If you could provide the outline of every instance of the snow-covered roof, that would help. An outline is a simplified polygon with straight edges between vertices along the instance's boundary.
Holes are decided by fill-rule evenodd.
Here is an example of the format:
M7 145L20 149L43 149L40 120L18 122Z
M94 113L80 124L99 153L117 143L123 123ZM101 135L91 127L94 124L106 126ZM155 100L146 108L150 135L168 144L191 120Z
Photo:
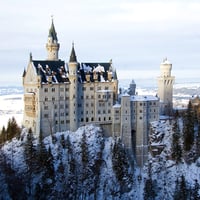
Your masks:
M113 104L113 108L120 108L122 106L118 103L117 102L114 106Z

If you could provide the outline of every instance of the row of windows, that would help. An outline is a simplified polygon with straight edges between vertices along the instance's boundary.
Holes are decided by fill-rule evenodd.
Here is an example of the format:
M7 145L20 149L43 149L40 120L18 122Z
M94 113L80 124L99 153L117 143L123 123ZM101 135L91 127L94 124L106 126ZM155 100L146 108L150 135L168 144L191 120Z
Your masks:
M102 89L100 85L99 87L98 85L97 90L101 90ZM110 88L107 86L105 86L104 89L107 90ZM90 87L90 91L93 91L94 89L94 87ZM83 87L82 90L85 91L86 91L86 88L88 87Z
M108 121L109 120L110 122L111 118L110 115L109 117L105 118L107 117L100 117L99 116L98 121ZM84 122L94 121L94 118L92 117L90 118L86 117L84 121L84 117L83 119L82 117L80 121L82 122L86 121ZM48 114L44 114L44 118L48 118L50 116ZM64 124L65 121L63 120L61 120L60 123L63 124ZM66 123L69 123L71 121L67 120L66 121ZM55 124L58 124L58 120L57 121L56 119Z
M107 94L109 95L98 95L98 98L101 99L106 99L111 98L111 94ZM67 97L61 96L60 97L61 102L63 100L69 100L69 99L68 95ZM94 96L92 94L91 96L87 95L85 97L87 99L89 99L90 96L92 100L93 98L94 100ZM47 97L46 96L44 100L47 101L50 99ZM52 101L55 101L56 100L55 97L52 97ZM73 97L75 100L76 97L74 93ZM81 99L84 99L84 96L82 94ZM46 89L48 89L47 87Z
M107 117L100 117L99 116L98 121L110 121L111 119L111 117L105 118ZM91 118L86 117L85 120L85 122L94 121L94 118L93 117ZM81 118L81 122L84 122L84 118Z
M44 88L44 92L51 92L49 91L54 92L56 91L56 88ZM60 92L64 92L64 91L68 92L69 90L69 88L60 88Z
M149 102L149 105L156 105L156 102ZM140 106L146 106L146 103L140 103ZM135 103L134 104L135 106Z

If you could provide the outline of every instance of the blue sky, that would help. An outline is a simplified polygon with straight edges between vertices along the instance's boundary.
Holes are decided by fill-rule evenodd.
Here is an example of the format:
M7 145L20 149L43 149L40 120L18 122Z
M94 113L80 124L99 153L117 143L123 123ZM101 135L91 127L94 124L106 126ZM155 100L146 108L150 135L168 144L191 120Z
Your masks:
M80 62L106 62L113 58L113 63L118 72L118 77L131 79L146 78L156 79L159 74L159 67L163 58L167 57L173 63L173 75L183 78L192 77L198 78L200 65L200 1L196 0L185 1L183 0L139 0L83 0L76 0L72 1L66 0L45 0L41 1L37 0L32 1L22 0L15 1L11 0L1 1L0 12L0 24L1 28L0 35L1 40L0 51L0 66L2 77L0 81L1 85L21 84L21 77L23 70L27 66L30 52L33 54L33 59L46 59L47 55L45 47L51 22L51 15L54 15L54 22L61 47L59 55L61 59L68 61L72 43L74 40L77 57Z

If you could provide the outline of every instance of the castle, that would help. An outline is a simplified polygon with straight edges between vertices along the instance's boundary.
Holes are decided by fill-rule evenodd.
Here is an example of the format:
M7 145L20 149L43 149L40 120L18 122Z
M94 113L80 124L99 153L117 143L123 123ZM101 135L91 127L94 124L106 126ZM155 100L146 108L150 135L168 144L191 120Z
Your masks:
M31 53L27 68L23 74L24 100L24 107L23 126L27 128L31 128L36 135L42 134L44 136L52 134L56 132L69 130L76 131L78 127L88 124L93 124L101 126L106 136L120 137L127 150L135 155L138 165L142 165L147 160L148 148L148 131L150 122L159 120L160 112L163 114L169 113L172 108L172 101L173 77L171 77L171 65L166 59L161 65L161 74L158 80L159 84L158 97L154 96L142 96L136 95L136 85L134 81L130 82L130 87L128 93L118 93L118 81L116 71L112 64L112 60L104 63L100 62L92 63L79 62L76 56L74 44L72 46L71 54L68 62L59 59L59 44L53 20L52 21L46 45L47 55L47 60L33 60ZM160 107L160 99L161 101L161 110Z

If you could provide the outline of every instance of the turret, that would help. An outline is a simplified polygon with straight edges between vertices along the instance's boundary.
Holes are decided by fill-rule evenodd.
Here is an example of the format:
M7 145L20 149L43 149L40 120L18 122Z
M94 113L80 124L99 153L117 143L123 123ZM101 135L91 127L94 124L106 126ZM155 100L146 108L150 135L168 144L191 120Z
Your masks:
M173 76L171 76L172 64L166 59L162 60L164 61L160 64L160 75L158 78L158 95L160 99L160 114L163 115L170 115L172 114L173 106L173 85L175 77Z
M47 53L47 60L58 60L58 53L60 45L58 42L57 35L57 33L56 33L53 21L53 20L52 18L52 23L50 28L49 31L48 40L46 45Z
M69 92L70 98L70 129L71 131L75 131L78 127L78 105L77 107L78 101L78 79L77 75L78 65L75 51L74 47L74 43L73 43L70 57L68 65L69 72L70 90L70 94Z

